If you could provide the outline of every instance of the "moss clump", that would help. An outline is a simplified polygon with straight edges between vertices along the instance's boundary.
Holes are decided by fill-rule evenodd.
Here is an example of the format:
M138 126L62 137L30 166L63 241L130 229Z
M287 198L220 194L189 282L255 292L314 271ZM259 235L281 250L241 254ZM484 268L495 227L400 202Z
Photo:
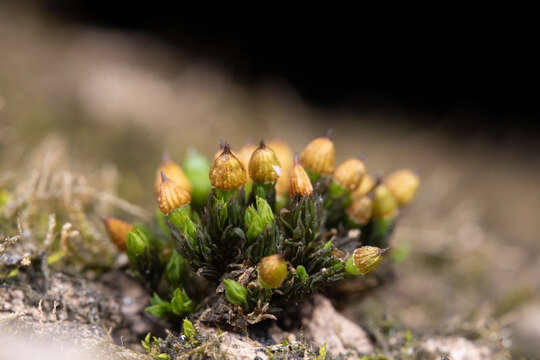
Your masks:
M347 277L353 277L373 271L381 261L385 251L379 251L377 247L386 248L397 218L397 203L382 184L376 184L364 195L371 198L375 210L362 224L350 218L348 208L356 205L352 192L361 186L365 173L365 166L359 159L351 159L338 168L337 179L332 174L334 163L334 145L328 137L309 143L302 155L303 164L296 160L292 168L286 172L290 184L288 193L276 192L275 188L281 174L280 164L272 149L263 143L253 152L247 170L227 144L217 153L210 169L200 155L190 152L186 161L185 177L192 182L185 188L163 176L158 196L161 212L157 212L155 224L148 227L137 225L127 236L127 251L132 267L155 295L148 310L151 314L177 320L193 312L199 320L218 326L245 332L248 326L266 319L277 319L285 306L297 304L310 296ZM368 257L356 257L354 263L348 260L355 249L368 244L380 255L375 263ZM197 202L189 202L189 191L197 195ZM164 197L186 201L168 201L166 207L162 206ZM208 187L208 180L201 177L201 172L207 172L212 187ZM349 237L352 229L359 230L354 238ZM198 161L189 160L195 154Z

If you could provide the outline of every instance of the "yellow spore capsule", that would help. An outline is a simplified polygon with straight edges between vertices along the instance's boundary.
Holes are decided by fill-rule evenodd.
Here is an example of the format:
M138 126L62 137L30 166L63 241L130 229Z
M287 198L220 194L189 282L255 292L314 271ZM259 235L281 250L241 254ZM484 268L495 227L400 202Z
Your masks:
M333 176L335 181L339 184L344 188L350 191L354 191L359 187L366 172L366 169L364 164L361 160L357 159L349 159L344 162L337 167L335 171Z
M300 196L310 196L313 192L313 187L309 178L306 172L296 157L295 163L292 169L290 179L290 196L293 197L297 195Z
M361 198L365 196L372 191L376 184L376 181L374 177L368 174L365 174L362 179L359 186L358 187L351 195L351 196L354 202L355 199Z
M290 147L285 143L277 140L273 140L268 142L267 146L272 149L275 153L280 163L282 172L281 175L277 181L275 187L277 195L282 195L289 191L290 180L289 180L292 168L294 164L294 159L292 151Z
M114 218L102 218L102 220L108 233L110 239L120 251L126 251L126 243L127 233L133 229L133 225L121 220Z
M397 201L399 206L404 206L411 202L414 197L419 186L420 182L419 178L417 174L411 170L407 169L403 169L395 172L390 175L384 182Z
M382 218L393 216L397 213L397 202L396 200L386 185L381 184L376 187L374 191L373 210L373 214L375 217Z
M301 163L309 170L318 174L330 174L334 171L335 159L335 150L334 145L331 139L327 137L319 137L310 142L301 153L300 158Z
M273 150L268 147L262 140L259 146L253 153L249 162L249 175L254 181L261 182L276 182L281 174L281 167L277 157Z
M192 186L189 180L182 169L178 164L173 161L169 159L164 159L158 170L156 174L154 186L156 194L158 194L160 189L161 180L161 172L164 172L167 177L177 183L188 192L191 192Z
M285 260L281 256L276 254L265 257L259 262L258 269L259 279L263 281L260 283L264 286L267 286L271 288L278 288L283 282L287 276L287 265Z
M354 200L351 204L346 210L346 212L350 218L360 225L364 225L368 223L371 218L373 210L373 201L367 196L365 196Z
M189 193L178 184L172 180L166 177L166 176L163 172L161 172L162 180L159 193L157 200L160 210L165 215L172 211L190 203L191 201L191 197Z
M222 152L213 162L210 171L209 176L211 184L215 187L222 190L233 190L242 187L247 181L247 174L245 169L240 160L232 153L228 144L225 144Z
M375 270L381 262L383 258L383 255L390 249L381 249L377 247L373 246L363 246L356 249L353 254L353 263L356 268L361 274L365 275Z

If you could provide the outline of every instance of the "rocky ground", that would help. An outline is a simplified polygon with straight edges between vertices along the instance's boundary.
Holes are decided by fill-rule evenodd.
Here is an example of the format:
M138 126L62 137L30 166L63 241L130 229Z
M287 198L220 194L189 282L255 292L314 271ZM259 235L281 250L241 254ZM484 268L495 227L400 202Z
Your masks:
M45 358L132 359L149 359L136 340L152 330L162 333L164 329L142 312L149 299L142 288L121 272L105 274L101 279L90 280L58 273L40 279L23 276L4 282L0 288L0 329L3 335L0 345L0 355L20 357L23 346L25 356L34 356L39 353ZM324 345L328 356L355 359L365 355L374 355L381 345L374 336L336 311L328 299L319 295L301 306L301 327L292 331L283 331L276 323L268 324L248 335L222 332L196 322L196 327L203 341L191 351L175 352L172 345L162 351L177 359L201 356L216 359L228 358L235 359L297 359L314 358L320 354L320 348ZM455 359L490 359L492 355L488 347L475 344L463 337L431 337L424 340L413 340L403 331L396 331L384 340L385 354L406 359L410 358L435 359L445 356ZM181 342L180 335L167 332L165 337L168 343ZM41 289L45 282L47 290Z

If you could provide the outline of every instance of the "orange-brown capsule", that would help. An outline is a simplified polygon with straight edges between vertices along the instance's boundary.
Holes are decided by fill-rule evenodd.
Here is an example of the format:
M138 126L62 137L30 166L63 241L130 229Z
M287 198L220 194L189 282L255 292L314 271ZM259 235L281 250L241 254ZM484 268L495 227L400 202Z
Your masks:
M403 206L408 204L413 199L416 192L419 186L420 181L418 175L411 170L407 169L403 169L397 171L393 173L385 180L385 184L396 199L399 206Z
M245 145L235 154L237 157L242 163L245 169L249 169L249 163L252 155L257 148L257 146L251 143ZM248 181L252 180L251 179L249 173L248 174Z
M374 177L366 173L363 177L361 182L358 188L351 194L353 199L361 198L365 196L372 191L376 184L376 181Z
M377 247L373 246L363 246L356 249L353 254L353 261L354 265L361 274L365 275L375 270L381 262L383 258L383 255L390 249L381 249Z
M365 196L360 198L354 199L350 206L346 210L346 212L350 218L360 225L364 225L368 223L371 218L373 210L373 201L367 196Z
M247 181L247 174L245 169L240 160L232 153L228 144L225 144L222 152L213 162L210 171L209 176L211 184L215 187L222 190L233 190L242 187Z
M350 191L354 191L359 187L366 172L366 169L364 164L361 160L357 159L349 159L344 162L337 167L335 171L333 176L335 181L339 184L344 188Z
M127 233L133 229L133 225L118 219L114 218L102 218L110 239L120 251L126 251L126 243Z
M254 181L261 182L276 182L281 175L281 167L277 157L273 150L268 147L262 140L259 146L253 153L249 162L249 175Z
M290 181L290 196L293 197L297 195L302 196L310 196L313 192L313 187L309 178L306 172L302 166L298 161L298 159L295 159L295 163L291 172Z
M373 214L375 217L382 218L390 217L395 215L397 211L397 202L396 200L386 185L381 184L376 187L374 191L373 210Z
M263 258L259 263L258 268L259 280L262 280L261 283L263 286L273 288L278 288L283 282L287 276L287 265L285 260L279 255L275 254Z
M156 194L158 194L160 189L160 185L162 180L161 176L161 172L164 172L167 177L177 183L188 192L191 192L192 186L189 180L180 166L176 163L169 159L164 159L158 170L156 174L154 186Z
M178 184L172 180L166 177L166 176L163 172L161 173L162 179L159 194L157 199L159 207L162 213L166 215L170 212L181 207L190 203L191 201L191 197L189 193Z
M330 174L334 171L335 159L335 152L334 145L331 139L327 137L319 137L310 142L304 149L300 156L300 161L306 168L315 173L320 174Z
M294 160L292 151L290 147L285 143L277 140L273 140L268 142L267 146L272 149L275 153L278 159L281 166L282 172L275 186L277 196L278 195L282 195L289 191L290 180L289 180L292 168L294 164Z

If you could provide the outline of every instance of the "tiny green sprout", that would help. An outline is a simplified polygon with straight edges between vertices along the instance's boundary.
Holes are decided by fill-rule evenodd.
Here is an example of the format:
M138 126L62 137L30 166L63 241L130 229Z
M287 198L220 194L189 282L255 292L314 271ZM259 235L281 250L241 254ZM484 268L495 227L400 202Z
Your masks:
M140 225L136 225L132 231L128 232L126 240L126 245L128 257L131 263L137 263L138 258L144 255L145 251L150 245L150 238L151 236L147 229Z
M326 358L326 344L325 344L320 348L319 353L319 355L317 356L315 360L325 360Z
M226 299L233 305L242 306L246 306L248 292L246 288L237 282L231 279L224 279L223 282L225 287L225 291Z
M52 265L64 258L66 256L66 252L63 250L59 250L47 257L47 263L48 265Z
M182 282L186 272L187 268L187 261L174 249L172 255L166 267L166 276L168 281L170 285L174 287L178 287Z
M170 360L170 356L169 355L165 353L160 353L162 354L157 355L155 358L159 360Z
M183 333L186 338L187 342L193 342L195 341L196 331L191 321L187 318L186 317L183 321Z
M256 198L256 208L252 205L247 208L245 214L245 219L244 221L247 227L246 237L247 237L249 241L254 241L263 231L267 226L273 226L274 222L274 216L273 212L271 208L265 199L258 196Z
M408 348L412 346L412 334L409 328L405 332L405 347Z
M170 212L167 217L173 226L180 231L193 243L196 232L196 226L191 217L191 208L189 205L185 205Z
M142 347L144 348L146 352L150 352L151 349L150 346L151 333L149 332L148 332L144 339L141 342Z
M150 314L160 318L167 316L175 317L176 316L184 316L191 313L194 309L194 305L192 301L187 294L185 290L181 288L177 288L174 292L172 298L170 302L165 301L155 293L151 299L151 306L147 307L145 311Z
M166 314L171 312L171 307L170 303L162 299L155 293L151 299L151 306L148 307L144 310L148 313L154 316L161 318L165 316Z
M273 360L275 357L271 350L269 348L265 348L264 350L266 354L270 360Z
M309 276L304 266L300 265L298 265L296 269L296 273L302 282L307 282L309 278Z
M194 304L187 294L185 290L180 288L178 288L174 291L172 299L170 303L171 305L171 309L174 314L178 316L183 316L192 312L194 308Z
M8 273L7 277L9 278L17 276L19 273L19 269L13 269Z
M324 248L325 252L330 252L332 248L332 243L333 242L329 241L324 245Z

